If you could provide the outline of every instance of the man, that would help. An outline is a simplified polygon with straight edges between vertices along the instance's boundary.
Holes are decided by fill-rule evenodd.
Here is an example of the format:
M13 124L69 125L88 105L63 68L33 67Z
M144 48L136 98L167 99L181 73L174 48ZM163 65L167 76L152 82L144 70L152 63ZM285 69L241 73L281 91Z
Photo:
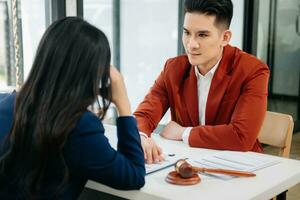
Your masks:
M251 151L262 152L262 148L257 139L258 134L263 121L267 106L267 90L269 74L269 70L267 66L256 58L228 44L232 34L229 28L233 12L233 6L231 0L185 0L185 13L182 39L186 54L167 60L164 68L147 95L134 114L137 120L141 136L146 161L150 163L162 160L162 151L150 137L151 134L169 107L170 108L172 121L168 123L161 133L163 137L175 140L182 140L192 147L206 148L224 150Z

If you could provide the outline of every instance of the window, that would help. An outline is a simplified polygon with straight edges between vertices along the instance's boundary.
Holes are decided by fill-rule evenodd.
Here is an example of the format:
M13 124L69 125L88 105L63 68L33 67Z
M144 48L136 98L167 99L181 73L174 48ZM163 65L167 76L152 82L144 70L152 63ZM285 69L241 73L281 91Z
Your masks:
M103 31L107 37L109 41L111 49L112 57L112 59L114 55L113 36L113 0L84 0L83 3L83 7L84 19L86 20Z
M105 32L112 47L113 55L119 58L120 67L121 71L124 76L130 100L132 107L134 111L146 94L156 78L162 69L167 58L174 57L177 55L178 36L178 1L170 0L124 0L120 1L106 0L84 0L83 5L84 18L91 23ZM116 16L120 18L119 28L115 24L117 19L112 16ZM119 47L114 45L116 40L120 40ZM117 3L120 9L113 8Z
M125 78L128 93L133 111L143 99L146 94L163 68L165 62L168 58L177 56L178 30L178 1L170 0L123 0L121 3L121 71Z
M18 0L17 7L17 16L18 31L19 61L20 75L21 81L26 78L30 70L37 46L40 39L46 27L45 22L45 1L36 0L32 0L22 1ZM0 0L0 89L3 90L9 86L16 86L16 76L15 61L16 45L14 44L13 29L13 19L15 19L13 15L13 0ZM24 48L27 51L23 51Z
M49 10L48 4L45 3L48 1L38 0L27 0L21 2L22 29L23 46L24 52L23 50L24 60L24 78L26 79L31 68L38 44L46 28L46 10Z
M164 66L167 59L178 55L178 51L182 50L181 36L178 36L182 29L181 25L177 26L182 22L181 9L183 4L183 0L83 0L83 13L85 19L105 32L110 42L113 51L113 63L119 67L124 76L133 112L147 93ZM238 0L234 0L234 14L231 26L231 30L234 32L231 44L236 46L241 47L243 36L243 23L244 1ZM168 115L163 119L162 123L166 122Z

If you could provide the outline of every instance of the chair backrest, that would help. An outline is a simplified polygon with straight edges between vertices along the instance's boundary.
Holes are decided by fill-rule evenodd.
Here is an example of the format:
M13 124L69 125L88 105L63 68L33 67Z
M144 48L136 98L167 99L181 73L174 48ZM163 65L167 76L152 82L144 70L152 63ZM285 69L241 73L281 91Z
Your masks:
M279 156L284 157L289 157L291 144L294 125L294 122L292 116L290 115L279 113L267 111L265 117L263 124L260 130L258 138L261 143L280 148L279 152Z

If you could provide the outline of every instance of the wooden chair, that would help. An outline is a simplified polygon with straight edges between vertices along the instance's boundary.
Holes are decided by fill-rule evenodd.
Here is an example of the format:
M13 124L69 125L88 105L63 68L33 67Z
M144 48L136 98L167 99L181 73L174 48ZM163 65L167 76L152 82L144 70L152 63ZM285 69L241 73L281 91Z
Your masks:
M278 155L282 157L289 158L290 150L291 146L292 136L294 126L294 122L292 116L285 114L267 111L266 114L263 124L259 133L258 139L262 144L266 144L275 147L279 148L279 153Z
M266 144L275 147L279 148L279 153L278 155L282 157L289 158L290 151L293 131L294 126L294 122L292 116L290 115L279 113L267 111L265 117L264 121L259 133L258 139L262 144ZM286 193L287 191L286 191L278 195L277 195L276 199L278 200L282 200L286 199Z

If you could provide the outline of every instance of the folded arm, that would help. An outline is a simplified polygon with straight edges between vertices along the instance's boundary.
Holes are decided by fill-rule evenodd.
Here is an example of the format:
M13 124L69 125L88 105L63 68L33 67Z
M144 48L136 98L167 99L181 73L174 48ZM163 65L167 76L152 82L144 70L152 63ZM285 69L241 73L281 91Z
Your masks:
M267 107L267 92L269 72L267 68L262 69L264 70L257 70L245 81L240 95L236 104L229 123L228 124L212 125L202 125L194 127L190 131L188 141L190 146L196 147L225 150L232 150L245 151L252 150L254 143L255 143L264 118ZM175 122L170 122L162 132L161 135L169 139L180 140L182 139L182 135L186 127L181 126Z

